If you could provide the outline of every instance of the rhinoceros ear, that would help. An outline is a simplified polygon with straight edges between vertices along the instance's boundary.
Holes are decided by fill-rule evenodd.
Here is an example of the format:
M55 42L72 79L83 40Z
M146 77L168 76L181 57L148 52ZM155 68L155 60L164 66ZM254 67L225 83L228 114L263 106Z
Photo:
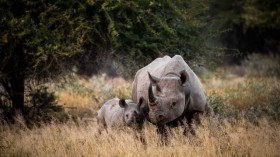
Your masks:
M145 101L143 97L140 97L138 104L137 104L139 108L143 107L145 103Z
M152 85L153 84L154 85L158 83L159 82L159 78L158 78L154 76L153 76L148 72L149 79Z
M122 109L123 108L127 107L127 102L126 104L125 99L120 99L119 101L119 105Z
M189 76L187 72L185 71L187 70L182 70L180 73L180 81L182 86L188 85L187 84L189 80Z

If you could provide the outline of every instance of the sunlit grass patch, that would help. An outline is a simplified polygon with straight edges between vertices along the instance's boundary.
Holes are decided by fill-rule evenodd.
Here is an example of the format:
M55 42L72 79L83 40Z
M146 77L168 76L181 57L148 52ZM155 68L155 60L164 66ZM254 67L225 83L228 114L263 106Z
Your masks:
M131 92L131 87L132 81L127 81L120 77L115 78L111 78L105 75L97 75L99 76L94 76L87 80L76 76L70 77L68 82L64 84L63 88L56 88L56 92L59 98L58 101L59 103L64 105L67 107L91 107L95 109L99 107L103 103L109 99L116 97L125 98L130 98Z

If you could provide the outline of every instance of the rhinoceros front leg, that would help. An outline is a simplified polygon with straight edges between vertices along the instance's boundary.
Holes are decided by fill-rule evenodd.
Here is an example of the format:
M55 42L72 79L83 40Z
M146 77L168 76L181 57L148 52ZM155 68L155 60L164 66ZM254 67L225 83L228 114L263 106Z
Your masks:
M163 145L167 145L168 143L168 135L167 130L165 125L157 125L157 132L159 133L161 140L161 141Z
M146 149L147 143L145 138L145 134L143 130L137 130L135 133L135 135L136 139L140 141L145 147Z
M186 134L190 133L192 133L190 134L195 136L196 134L195 130L193 126L194 124L197 125L201 124L201 115L204 113L200 111L188 111L188 113L187 111L185 115L187 122L187 126L189 127L185 127L184 131L184 135L188 135Z

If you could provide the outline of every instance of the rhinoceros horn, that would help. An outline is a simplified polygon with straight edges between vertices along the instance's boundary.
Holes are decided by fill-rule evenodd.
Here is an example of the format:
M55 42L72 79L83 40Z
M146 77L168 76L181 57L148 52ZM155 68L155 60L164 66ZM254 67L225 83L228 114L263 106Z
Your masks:
M148 91L148 95L149 101L151 105L155 105L157 100L157 97L154 95L153 90L153 86L156 86L156 88L159 92L160 90L160 89L158 85L157 86L157 82L159 82L159 79L153 76L148 72L149 77L150 81L150 83Z
M156 104L156 102L157 98L154 96L152 88L152 84L150 84L148 91L148 95L149 101L151 105Z

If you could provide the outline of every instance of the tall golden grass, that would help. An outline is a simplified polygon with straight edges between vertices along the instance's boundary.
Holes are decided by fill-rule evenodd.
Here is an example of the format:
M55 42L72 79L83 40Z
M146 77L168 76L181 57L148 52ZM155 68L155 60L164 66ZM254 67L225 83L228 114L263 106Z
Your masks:
M165 145L162 144L154 126L146 121L143 134L147 144L143 144L137 137L134 131L129 129L123 130L111 130L105 131L99 134L97 130L97 124L95 120L85 123L82 118L75 122L70 120L66 123L60 124L55 123L41 126L37 128L29 129L25 126L23 120L19 117L16 124L12 126L8 125L0 126L0 156L74 156L141 156L179 156L193 156L197 157L204 156L222 156L261 156L272 157L280 155L280 128L279 121L273 121L269 118L265 117L258 118L256 123L252 123L247 119L243 117L230 122L227 118L221 119L216 115L203 117L201 125L195 126L196 136L190 135L183 135L183 127L169 129L169 144ZM251 62L241 66L221 68L214 72L202 77L202 82L209 99L214 96L220 97L224 102L217 105L226 105L231 106L241 111L256 105L265 106L271 104L272 100L280 105L279 98L275 93L280 93L280 85L279 76L270 74L265 75L267 69L261 65L261 69L253 63L258 61L259 57L257 56ZM132 80L126 80L122 78L112 78L102 75L87 79L83 79L75 76L71 83L67 83L64 88L53 88L58 97L58 103L67 108L87 108L95 114L89 118L94 118L99 107L107 100L114 97L120 97L129 98L131 89ZM277 68L280 66L277 60L269 57L264 59L270 69Z
M132 80L126 80L120 77L112 78L108 77L104 74L105 75L94 76L89 79L80 78L76 76L71 77L65 88L56 90L58 97L58 104L62 104L66 107L87 107L96 110L106 101L111 98L116 97L129 98L131 94L131 88Z
M279 156L280 138L279 125L272 125L264 119L260 120L259 126L255 126L245 121L240 121L235 125L225 122L222 126L216 118L211 119L204 119L201 125L196 128L197 136L183 136L183 129L179 127L171 130L169 135L170 141L168 145L162 145L156 131L155 127L149 124L145 124L144 132L144 136L146 140L146 145L139 141L131 130L110 130L101 134L97 134L97 126L94 122L87 125L77 126L71 123L59 125L55 124L48 125L30 130L22 128L2 128L1 133L1 156L54 156L141 156L198 156L261 156Z

